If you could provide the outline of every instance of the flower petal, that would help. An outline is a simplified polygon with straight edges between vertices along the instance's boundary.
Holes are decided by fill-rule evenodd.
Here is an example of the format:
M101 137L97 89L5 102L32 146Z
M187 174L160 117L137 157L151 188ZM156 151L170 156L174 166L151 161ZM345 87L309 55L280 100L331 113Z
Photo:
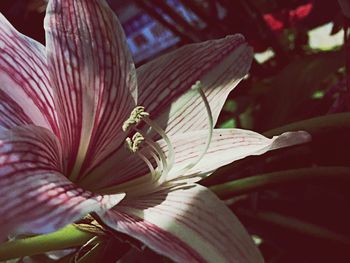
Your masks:
M166 179L169 180L175 179L184 175L193 175L198 176L198 180L203 176L208 175L220 167L240 159L253 155L259 155L271 150L290 146L307 142L311 140L310 135L306 132L301 131L295 132L288 132L270 139L258 133L252 131L240 129L214 129L212 140L208 150L201 160L192 168L188 170L184 169L188 165L196 162L203 151L206 143L208 131L204 130L179 134L171 137L175 153L175 159L174 168L170 172ZM159 141L160 146L167 152L167 147L165 141Z
M192 182L196 182L209 175L217 169L234 161L253 155L260 155L272 150L308 142L312 137L306 132L301 131L295 132L288 132L270 139L258 133L252 131L240 129L214 129L212 140L206 153L198 163L198 159L203 152L207 142L208 130L201 130L182 133L171 136L170 140L174 149L175 156L175 160L172 170L166 175L162 175L161 182L170 180L183 178ZM151 181L148 167L137 155L133 154L126 150L121 149L119 155L115 155L92 172L96 175L102 174L105 176L94 183L95 189L129 189L130 184L136 188L147 188ZM164 140L156 141L167 156L168 148ZM144 150L147 152L148 146Z
M123 193L110 196L99 196L77 187L64 177L60 172L62 165L61 154L58 141L52 133L43 128L35 126L26 126L0 132L0 241L8 234L35 233L45 233L54 231L94 211L104 211L114 206L124 197Z
M214 194L204 187L199 185L188 185L180 187L166 188L147 196L142 197L131 200L125 199L117 206L101 216L101 220L111 228L129 235L141 241L155 251L168 257L177 262L264 262L262 257L244 228L233 214Z
M0 91L0 130L8 129L17 125L35 123L33 124L45 127L53 131L57 134L58 132L56 114L54 107L52 91L47 73L47 68L45 51L45 47L36 41L25 36L18 32L6 19L1 13L0 16L0 80L1 84Z
M145 177L149 172L149 168L139 156L130 152L130 150L125 147L121 147L119 150L112 155L108 159L104 161L93 170L81 181L79 183L82 187L87 188L92 188L92 186L94 190L99 190L113 187L117 187L119 189L124 189L125 185L123 183L129 184L133 184L133 180L139 180L141 176L145 178L140 180L147 183L147 179Z
M190 92L180 97L183 94L190 89L193 84L199 79L202 84L202 89L205 93L211 107L215 124L222 107L229 93L248 72L252 59L252 49L246 44L243 36L238 34L221 39L208 41L185 46L175 51L163 56L144 65L137 69L139 90L139 97L138 104L144 106L151 115L170 135L190 130L198 130L208 127L207 116L200 113L205 112L205 108L201 98L197 92Z
M83 0L51 0L48 5L45 21L47 48L50 76L55 86L56 102L60 116L60 124L63 135L62 141L67 145L68 159L68 173L71 173L75 181L79 180L87 166L91 165L95 157L101 159L119 146L124 137L121 128L122 124L128 117L135 105L136 95L136 73L131 56L128 50L124 34L117 18L104 0L100 1L94 0L89 1Z

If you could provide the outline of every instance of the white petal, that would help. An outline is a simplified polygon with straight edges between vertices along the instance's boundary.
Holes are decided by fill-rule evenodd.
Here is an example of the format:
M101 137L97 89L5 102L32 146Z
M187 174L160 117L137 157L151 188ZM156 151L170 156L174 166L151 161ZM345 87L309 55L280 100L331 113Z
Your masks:
M205 146L207 138L208 131L204 130L180 134L170 137L174 147L175 155L175 162L174 167L166 179L169 180L180 178L184 175L193 175L198 176L198 181L201 177L211 173L220 167L240 159L253 155L259 155L271 150L290 146L307 142L311 140L310 134L302 131L296 132L288 132L270 139L258 133L252 131L240 129L215 129L213 133L213 137L208 150L202 159L192 168L184 171L183 168L195 162L201 154ZM167 154L167 147L165 142L161 140L159 143Z
M48 71L46 62L45 47L36 41L25 36L18 32L6 19L1 13L0 16L0 80L1 84L0 91L0 130L9 129L18 125L29 124L39 125L48 128L58 135L58 129L56 116L56 112L54 108L53 95L48 75Z
M218 117L222 107L228 95L239 82L248 73L252 59L252 50L246 43L243 36L237 34L221 39L208 41L196 44L188 45L148 63L137 69L139 88L140 92L138 104L145 106L146 110L151 113L151 118L155 120L171 135L181 132L203 129L208 127L207 115L203 114L205 108L201 98L197 93L190 92L186 93L197 80L200 80L210 105L215 123Z
M121 128L122 124L129 116L135 105L136 79L136 72L126 42L125 37L119 22L113 12L105 1L67 0L51 0L48 5L45 21L47 52L50 76L53 81L55 92L55 101L60 117L60 125L62 132L62 141L65 145L68 164L67 171L76 182L84 177L85 171L116 149L125 138Z
M105 211L118 203L126 195L123 193L103 196L94 194L78 187L64 177L60 171L62 167L61 153L58 141L52 133L42 128L34 126L29 126L0 132L0 240L9 234L35 233L36 234L52 232L83 217L90 212L99 211Z
M244 228L233 214L214 194L204 187L197 185L186 185L182 187L160 189L152 194L130 200L126 199L107 213L101 215L102 221L115 230L129 235L141 241L156 252L166 256L177 262L235 262L258 263L263 261L262 257Z

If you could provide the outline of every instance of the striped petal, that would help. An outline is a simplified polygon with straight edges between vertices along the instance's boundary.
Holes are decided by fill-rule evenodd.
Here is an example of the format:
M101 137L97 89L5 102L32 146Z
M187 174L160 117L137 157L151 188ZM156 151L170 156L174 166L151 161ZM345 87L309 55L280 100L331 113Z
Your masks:
M60 125L63 133L62 140L67 146L68 162L67 172L73 180L79 181L88 167L93 164L94 158L101 159L116 148L124 138L121 129L122 124L128 117L135 104L136 80L134 65L127 47L125 37L119 22L107 4L105 0L51 0L48 5L45 22L47 49L50 76L55 87L55 100L60 116Z
M150 195L138 198L124 200L116 207L101 216L102 221L113 229L129 235L141 241L156 252L166 256L177 262L250 262L258 263L263 261L262 257L244 228L233 214L214 194L204 187L197 185L186 185L185 187L169 188L163 189Z
M205 129L208 125L207 116L201 112L205 112L205 108L201 98L197 92L190 92L181 97L199 79L202 84L202 88L206 95L212 110L214 122L216 122L223 105L229 93L247 73L250 67L252 56L252 50L245 42L243 36L237 34L223 39L206 41L201 43L189 45L183 47L148 63L137 69L137 73L139 89L139 97L138 104L145 106L146 110L151 113L151 117L161 124L166 131L170 135L191 130Z
M26 126L0 132L0 240L9 234L33 233L37 234L51 232L71 223L93 211L104 211L115 205L124 197L123 193L110 196L99 196L77 187L61 174L60 170L62 166L61 153L58 141L51 132L43 128L35 126Z
M142 159L135 154L131 153L130 150L125 147L122 147L108 159L103 162L99 165L93 170L81 181L79 183L82 187L87 188L92 188L95 190L99 190L107 188L116 187L116 186L120 189L125 189L123 184L125 183L129 185L133 180L137 180L143 177L142 182L147 181L145 177L149 172L149 168Z
M197 163L199 157L202 153L206 145L207 135L208 131L204 130L180 134L176 135L171 138L175 153L175 159L174 168L170 172L166 179L169 180L180 178L184 175L196 175L198 181L201 177L211 173L220 167L240 159L253 155L259 155L271 150L290 146L307 142L311 140L310 134L302 131L296 132L288 132L278 136L269 139L258 133L252 131L239 129L215 129L213 135L210 145L208 150L201 160ZM166 153L167 151L166 143L163 141L158 141L160 145ZM190 164L197 164L192 168L186 169Z
M56 115L54 107L52 91L48 76L45 51L45 47L36 41L25 36L18 32L6 19L1 13L0 16L0 116L0 130L8 129L17 125L29 124L33 124L48 128L58 134Z
M209 175L217 169L234 161L253 155L260 155L272 150L305 143L311 140L311 136L306 132L301 131L297 132L288 132L270 139L258 133L252 131L239 129L214 129L212 139L208 149L203 158L199 160L207 144L208 130L201 130L182 133L171 136L170 140L174 149L175 157L174 165L169 174L163 175L160 181L168 181L183 178L192 182L196 182ZM97 181L83 181L82 185L86 187L91 187L92 185L97 189L129 189L129 185L138 189L147 188L151 181L148 166L138 156L123 148L116 154L92 172L92 176L105 175ZM156 141L165 154L168 155L168 147L164 140ZM141 152L146 152L150 149L146 147Z

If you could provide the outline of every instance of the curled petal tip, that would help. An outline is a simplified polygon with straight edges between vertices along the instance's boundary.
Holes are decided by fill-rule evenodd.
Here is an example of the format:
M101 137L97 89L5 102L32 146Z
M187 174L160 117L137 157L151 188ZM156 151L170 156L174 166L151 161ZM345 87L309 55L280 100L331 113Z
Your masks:
M312 139L312 137L308 132L304 131L297 131L293 132L286 132L282 134L279 136L275 136L272 138L276 140L274 141L273 145L273 148L278 148L300 144L306 143L311 141Z

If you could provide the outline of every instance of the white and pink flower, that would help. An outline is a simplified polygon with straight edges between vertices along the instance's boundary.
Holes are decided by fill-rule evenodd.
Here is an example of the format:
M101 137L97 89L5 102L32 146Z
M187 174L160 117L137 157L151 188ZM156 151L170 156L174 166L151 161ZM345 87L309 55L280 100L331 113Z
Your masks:
M186 46L135 69L122 29L116 17L104 0L49 0L45 21L46 47L16 31L1 14L0 23L0 238L10 234L32 233L37 234L52 232L83 217L94 211L106 225L115 230L129 235L143 242L152 249L179 262L263 262L262 257L244 228L228 208L210 191L196 182L226 164L249 155L261 154L273 149L305 142L310 138L305 132L288 133L269 139L251 131L236 129L212 129L229 93L248 72L253 53L241 35ZM147 112L139 116L139 123L135 123L135 109L144 109L136 105L142 105ZM190 89L199 79L201 87ZM125 147L126 139L135 153ZM127 119L129 127L121 129Z

